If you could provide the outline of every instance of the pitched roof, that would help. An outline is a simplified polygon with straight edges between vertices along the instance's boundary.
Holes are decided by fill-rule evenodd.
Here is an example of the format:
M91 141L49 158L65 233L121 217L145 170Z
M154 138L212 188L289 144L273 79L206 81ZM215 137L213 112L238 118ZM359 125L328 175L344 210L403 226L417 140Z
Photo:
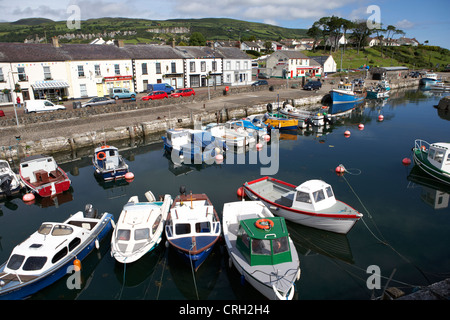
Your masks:
M228 59L251 59L251 57L249 55L238 48L236 47L218 47L220 48L216 48L216 52L219 52L223 58Z
M293 50L282 50L280 51L276 51L276 53L286 56L289 59L310 59L310 57L306 56L306 55L299 51Z
M125 45L122 49L127 52L130 58L135 59L180 59L184 57L179 51L172 47L168 45L148 45L144 44L142 45Z
M183 58L191 59L200 58L222 58L222 56L219 51L209 47L191 46L176 46L176 49L179 51Z

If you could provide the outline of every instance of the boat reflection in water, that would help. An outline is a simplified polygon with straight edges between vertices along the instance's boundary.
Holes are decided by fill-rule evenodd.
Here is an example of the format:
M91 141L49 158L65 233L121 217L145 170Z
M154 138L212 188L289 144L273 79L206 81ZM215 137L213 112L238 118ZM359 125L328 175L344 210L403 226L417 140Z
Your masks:
M420 185L422 190L420 197L423 202L429 205L436 210L440 209L444 209L448 207L449 203L450 195L450 187L442 183L436 179L427 174L418 166L414 165L409 174L407 178L410 183L408 184L408 188L414 188Z

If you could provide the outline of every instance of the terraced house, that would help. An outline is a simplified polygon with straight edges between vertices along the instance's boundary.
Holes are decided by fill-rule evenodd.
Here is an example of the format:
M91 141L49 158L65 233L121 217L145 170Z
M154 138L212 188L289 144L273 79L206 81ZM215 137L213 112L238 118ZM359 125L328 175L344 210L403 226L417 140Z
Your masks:
M0 104L10 104L20 97L22 101L37 99L49 99L55 101L70 99L78 99L99 96L108 96L111 88L116 87L127 88L137 93L147 91L147 84L167 83L176 88L212 86L225 84L230 85L248 84L251 80L251 59L237 48L228 48L223 51L207 47L179 47L163 45L125 45L119 40L115 45L75 44L60 44L54 37L51 44L14 43L0 43ZM224 64L228 70L224 75Z

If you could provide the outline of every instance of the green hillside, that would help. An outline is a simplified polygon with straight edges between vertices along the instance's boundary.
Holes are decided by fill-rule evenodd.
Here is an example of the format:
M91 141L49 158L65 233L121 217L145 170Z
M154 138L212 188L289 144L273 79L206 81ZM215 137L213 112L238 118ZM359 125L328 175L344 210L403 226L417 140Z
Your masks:
M104 39L119 38L131 43L142 42L160 42L174 39L179 42L187 39L192 32L201 32L207 40L243 40L253 38L264 40L276 40L284 38L298 38L306 36L306 29L292 29L279 27L267 24L242 21L240 20L216 18L194 19L153 20L120 18L108 18L92 19L81 21L81 28L74 30L68 29L65 21L56 21L40 18L29 18L10 23L6 22L0 23L0 42L22 42L26 39L49 39L53 36L66 35L101 34ZM183 33L160 33L150 32L148 30L166 28L181 28L188 28L189 32ZM87 42L91 40L81 37L63 38L61 42Z

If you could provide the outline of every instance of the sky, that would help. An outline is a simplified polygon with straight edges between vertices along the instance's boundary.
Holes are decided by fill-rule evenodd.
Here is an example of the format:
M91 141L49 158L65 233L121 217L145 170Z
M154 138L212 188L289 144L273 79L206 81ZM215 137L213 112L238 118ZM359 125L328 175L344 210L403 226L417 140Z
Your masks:
M308 28L321 17L334 15L351 20L368 20L381 22L384 27L392 25L404 31L407 38L415 38L421 43L428 41L428 45L436 45L446 48L450 48L450 20L448 16L450 9L450 0L273 0L126 0L64 0L54 1L32 0L18 0L12 1L0 0L0 21L15 21L23 18L40 17L47 18L57 21L67 20L75 14L73 5L80 9L79 15L82 21L90 18L113 17L140 18L155 20L162 20L180 18L230 18L255 22L261 22L289 28Z

